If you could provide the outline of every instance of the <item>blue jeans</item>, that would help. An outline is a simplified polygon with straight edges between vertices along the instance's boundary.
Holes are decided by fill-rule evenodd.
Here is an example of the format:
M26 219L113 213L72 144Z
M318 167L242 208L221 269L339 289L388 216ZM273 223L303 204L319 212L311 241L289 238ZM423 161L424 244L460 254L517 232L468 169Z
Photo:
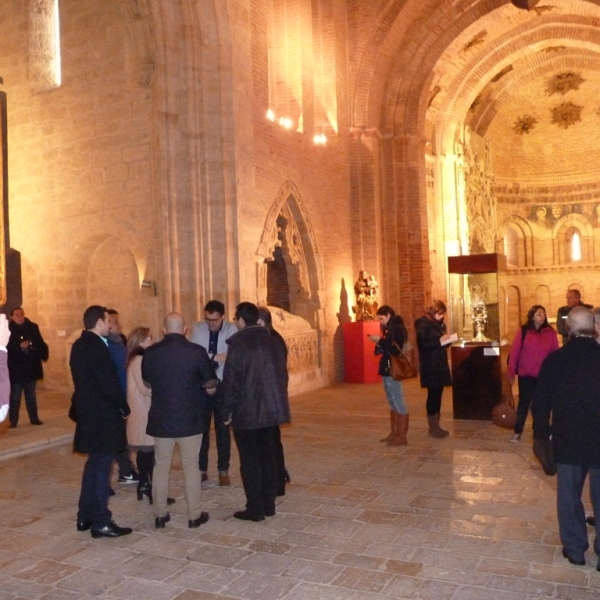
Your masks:
M38 421L38 416L36 394L36 380L11 384L9 406L9 420L12 425L17 425L19 419L19 415L21 403L21 398L23 391L25 396L25 402L29 418L31 423Z
M594 544L594 550L600 557L600 469L568 464L557 463L557 507L559 530L560 537L563 547L570 557L581 560L589 545L586 527L584 507L581 498L585 480L588 474L590 478L589 485L592 506L596 517L596 534Z
M400 414L408 414L408 410L404 396L403 386L401 381L397 381L389 376L383 376L382 378L388 402L391 410Z
M112 514L108 507L109 493L109 481L112 464L115 458L115 453L90 452L84 468L78 508L78 521L88 521L93 528L103 528L111 523Z

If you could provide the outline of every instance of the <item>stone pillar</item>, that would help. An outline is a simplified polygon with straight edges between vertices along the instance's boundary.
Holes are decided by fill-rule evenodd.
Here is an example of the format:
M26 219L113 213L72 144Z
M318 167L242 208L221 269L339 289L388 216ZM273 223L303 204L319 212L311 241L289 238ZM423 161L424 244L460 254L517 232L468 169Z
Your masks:
M60 86L61 80L60 42L59 23L59 13L58 0L29 0L29 71L30 81L33 92L37 93L50 90Z

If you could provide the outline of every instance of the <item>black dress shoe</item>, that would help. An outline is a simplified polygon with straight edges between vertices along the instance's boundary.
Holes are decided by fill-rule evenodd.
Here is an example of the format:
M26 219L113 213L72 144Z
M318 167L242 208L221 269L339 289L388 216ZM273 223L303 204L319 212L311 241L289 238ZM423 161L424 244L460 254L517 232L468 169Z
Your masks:
M37 419L37 420L31 422L31 425L43 425L43 422L41 420Z
M209 520L209 514L206 512L201 512L199 518L198 518L194 520L188 520L188 528L196 528L205 523Z
M119 527L116 523L112 522L110 524L101 528L91 528L91 534L92 538L111 537L118 537L130 534L132 533L132 529L127 527Z
M257 522L262 521L266 518L262 515L255 515L246 510L240 511L235 512L233 516L237 519Z
M594 516L588 516L586 519L586 523L591 526L594 527L595 527L596 522L595 518L595 514Z
M579 560L573 558L569 556L564 548L563 547L562 553L563 557L567 559L570 563L579 566L585 566L586 562L585 563L585 559Z
M176 501L175 499L171 497L167 497L167 501L166 502L168 506L173 505Z
M109 494L108 492L109 497L115 496L116 494L115 490L111 487L109 487Z
M273 509L266 509L264 515L265 513L265 517L270 517L275 516L276 512L275 508L271 508Z
M91 527L91 522L86 520L78 520L77 523L76 528L77 526L77 531L83 532L89 530Z
M155 520L155 527L158 528L164 528L166 523L170 522L170 514L168 513L163 517L156 517Z

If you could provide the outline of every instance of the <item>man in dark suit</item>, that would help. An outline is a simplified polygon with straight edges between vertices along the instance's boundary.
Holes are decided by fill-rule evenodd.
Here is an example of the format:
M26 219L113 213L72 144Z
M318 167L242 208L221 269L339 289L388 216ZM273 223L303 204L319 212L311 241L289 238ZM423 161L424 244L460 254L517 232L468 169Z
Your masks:
M233 517L243 520L260 521L275 514L275 500L277 492L277 444L279 425L290 422L290 414L287 389L288 377L285 352L282 346L266 328L258 324L259 316L258 308L250 302L242 302L237 306L235 318L239 331L228 340L229 348L223 379L224 392L220 413L226 422L231 421L240 460L240 471L247 500L245 510L235 512Z
M42 337L38 325L27 319L22 307L16 307L11 312L11 319L9 324L11 335L7 348L8 354L8 364L11 386L9 418L11 428L17 427L19 416L22 394L24 393L26 406L31 425L44 425L38 416L36 392L36 384L37 380L43 379L43 372L42 361L48 361L49 349Z
M600 348L594 338L595 331L593 314L588 308L578 306L571 309L565 322L569 336L568 343L548 356L542 364L532 403L532 411L534 418L534 437L551 441L557 470L557 514L563 556L572 564L585 565L584 554L589 546L584 508L581 498L586 478L589 474L589 490L594 515L600 515ZM596 534L594 544L595 553L600 557L600 519L595 522ZM600 561L596 568L600 571Z
M85 329L73 345L70 357L70 366L75 389L73 399L76 421L74 441L74 451L89 454L84 468L77 520L77 531L91 530L92 537L117 537L131 533L133 529L120 527L111 520L112 514L108 507L110 470L116 454L126 446L126 434L125 419L129 413L129 408L119 380L118 373L107 346L106 338L109 326L107 308L94 305L85 310L83 320Z
M169 475L175 444L178 446L184 475L186 500L188 507L188 528L195 528L209 520L209 514L201 511L201 474L197 464L203 433L208 427L208 413L210 406L207 394L215 394L218 381L205 348L186 340L185 335L186 329L183 318L179 313L171 312L165 319L163 330L165 334L163 340L145 349L142 364L142 379L152 390L152 401L148 416L147 434L154 437L155 463L153 474L153 489L155 524L156 528L163 528L170 518L167 508L167 496Z

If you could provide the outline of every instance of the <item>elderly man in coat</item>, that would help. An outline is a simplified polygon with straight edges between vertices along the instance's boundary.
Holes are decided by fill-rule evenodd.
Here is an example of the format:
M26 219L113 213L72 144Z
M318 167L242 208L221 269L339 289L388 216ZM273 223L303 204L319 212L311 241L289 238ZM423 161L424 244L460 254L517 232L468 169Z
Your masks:
M106 341L109 325L107 308L95 304L86 309L83 319L85 329L73 345L70 357L70 367L75 388L73 403L76 425L74 440L74 451L89 454L84 468L77 520L77 531L91 530L92 537L116 537L132 533L132 529L117 526L111 519L112 514L108 507L110 470L116 454L126 447L126 427L125 420L129 413L129 407Z
M585 481L588 474L591 501L595 516L600 514L600 349L593 336L595 332L592 311L583 307L575 307L569 312L566 322L569 334L569 343L548 356L542 364L532 404L534 419L534 437L544 439L552 438L553 453L557 469L557 509L560 538L563 546L562 555L574 565L585 565L584 554L589 547L584 508L581 498ZM595 523L596 531L594 550L600 557L600 519Z
M278 425L290 422L290 414L287 389L288 377L285 351L268 329L258 324L259 316L258 308L253 303L243 302L237 306L235 318L239 331L228 340L229 350L224 372L223 387L222 418L231 423L240 459L240 471L247 500L245 510L235 512L233 517L243 520L262 521L267 516L275 516L275 500L277 492L277 453Z

